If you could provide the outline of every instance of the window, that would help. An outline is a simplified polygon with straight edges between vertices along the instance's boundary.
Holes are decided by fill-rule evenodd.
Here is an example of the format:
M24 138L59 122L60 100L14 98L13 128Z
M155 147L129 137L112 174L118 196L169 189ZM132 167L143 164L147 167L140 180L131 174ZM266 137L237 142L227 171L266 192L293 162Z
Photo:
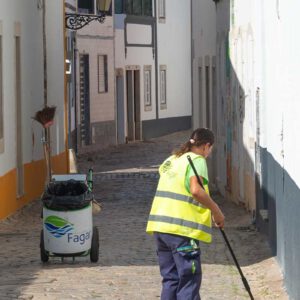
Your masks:
M144 66L144 98L145 110L151 110L151 106L152 102L151 97L151 66Z
M142 1L132 1L132 14L135 15L143 15L142 10Z
M78 0L78 13L87 14L94 14L94 0Z
M125 10L126 14L132 15L151 16L152 16L152 0L124 0L125 2Z
M115 0L115 14L123 14L125 9L124 8L124 0Z
M167 104L166 85L166 66L160 66L160 103L161 109L165 109Z
M206 102L206 127L209 128L210 128L210 68L211 67L207 66L205 68L205 84Z
M0 34L0 153L3 152L3 139L4 135L3 124L3 85L2 76L3 72L2 67L2 37Z
M112 0L78 0L78 13L81 14L95 14L99 15L101 11L102 12L105 12L107 16L108 15L111 15L112 9ZM96 11L95 13L95 9L96 7Z
M108 79L107 60L107 55L98 55L98 93L104 93L108 92Z
M143 15L147 16L151 16L153 15L152 12L152 0L143 0Z
M159 19L165 19L166 15L166 11L165 11L166 9L165 4L166 6L165 0L159 0L158 7L158 15Z

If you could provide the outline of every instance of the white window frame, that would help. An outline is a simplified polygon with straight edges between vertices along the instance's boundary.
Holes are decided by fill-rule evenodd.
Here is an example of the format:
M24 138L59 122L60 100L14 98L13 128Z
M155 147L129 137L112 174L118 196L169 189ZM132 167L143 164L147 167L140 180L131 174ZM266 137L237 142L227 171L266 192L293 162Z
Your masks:
M97 71L98 89L98 93L100 94L109 92L108 91L108 55L104 54L98 54L97 61ZM103 59L103 62L101 62L100 59Z
M153 110L152 109L152 90L151 92L152 86L152 80L151 76L152 76L151 68L152 70L151 65L146 65L148 66L144 66L144 107L145 111Z
M80 14L100 15L100 11L108 11L111 4L111 1L99 0L92 0L93 6L93 11L91 12L87 12L82 9L80 9L78 4L79 0L77 0L77 12Z
M167 107L167 69L166 65L161 65L160 68L160 108L162 109L166 109Z

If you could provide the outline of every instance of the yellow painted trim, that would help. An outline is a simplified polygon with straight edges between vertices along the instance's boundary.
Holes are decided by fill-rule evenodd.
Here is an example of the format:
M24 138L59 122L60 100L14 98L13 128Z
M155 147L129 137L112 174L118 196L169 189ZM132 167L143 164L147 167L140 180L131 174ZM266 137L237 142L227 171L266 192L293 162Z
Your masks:
M16 184L17 180L16 175L16 168L10 171L4 175L0 177L0 220L5 218L12 214L22 207L26 204L39 197L40 197L44 189L45 182L46 176L46 166L44 160L39 160L24 165L24 194L21 198L17 198L17 188ZM59 174L67 173L68 169L66 164L67 158L67 154L64 152L56 156L52 157L52 164L53 172Z

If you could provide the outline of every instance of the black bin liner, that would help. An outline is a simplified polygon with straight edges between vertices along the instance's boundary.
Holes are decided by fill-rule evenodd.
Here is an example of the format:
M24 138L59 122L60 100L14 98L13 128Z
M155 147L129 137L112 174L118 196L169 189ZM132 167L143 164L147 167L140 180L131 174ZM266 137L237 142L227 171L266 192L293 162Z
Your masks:
M49 209L61 211L71 210L75 210L83 208L89 205L93 198L93 194L88 191L87 185L83 182L77 181L72 179L65 181L57 181L50 182L47 186L41 199L45 207Z

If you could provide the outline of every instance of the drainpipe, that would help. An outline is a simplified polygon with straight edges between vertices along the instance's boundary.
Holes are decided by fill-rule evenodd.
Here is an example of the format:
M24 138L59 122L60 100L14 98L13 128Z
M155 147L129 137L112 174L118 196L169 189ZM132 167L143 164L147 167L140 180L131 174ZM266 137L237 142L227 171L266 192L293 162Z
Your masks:
M43 35L43 61L44 89L44 107L46 107L48 103L47 96L47 50L46 29L46 0L43 0L42 5L43 5L42 9L42 13ZM44 133L45 137L43 142L44 146L44 150L46 162L47 176L46 182L49 182L51 179L51 146L50 127L46 128L45 127Z
M154 17L155 21L154 28L154 48L155 72L155 82L156 88L155 88L156 106L156 119L160 118L159 117L159 111L158 102L159 104L158 97L158 58L157 33L157 0L154 0Z
M191 112L192 116L191 125L193 130L194 128L194 85L193 81L194 77L193 74L193 67L194 53L194 49L193 30L193 0L191 0L190 3L190 8L191 32Z
M43 64L44 80L43 85L44 83L44 106L47 106L47 50L46 31L46 5L45 0L43 0L43 7L42 11L43 15L42 19L43 25Z

